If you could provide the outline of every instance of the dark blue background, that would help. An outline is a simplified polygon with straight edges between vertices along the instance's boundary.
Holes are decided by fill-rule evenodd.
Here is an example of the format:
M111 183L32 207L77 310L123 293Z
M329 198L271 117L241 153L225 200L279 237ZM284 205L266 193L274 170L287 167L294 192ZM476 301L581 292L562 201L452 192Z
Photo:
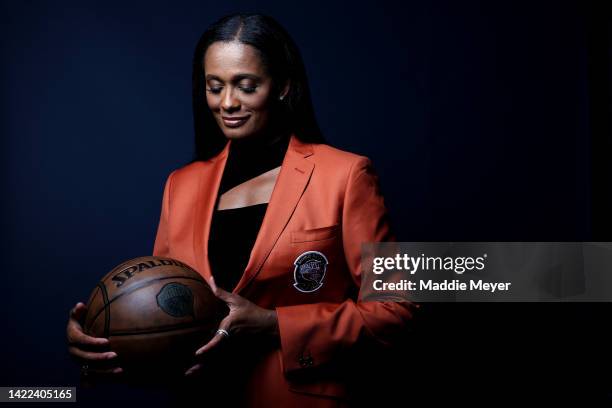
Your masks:
M427 2L374 2L366 3L262 1L100 2L1 1L0 6L2 57L2 225L2 365L0 385L65 385L78 383L77 369L66 356L64 332L68 310L79 300L85 300L99 277L123 260L151 253L158 220L163 184L170 171L187 163L192 158L191 61L194 45L205 28L221 16L232 11L255 11L273 15L289 30L303 52L318 120L330 144L372 157L379 174L396 233L402 241L449 240L531 241L611 240L600 208L609 185L609 118L599 109L609 96L609 76L601 71L601 51L610 45L591 24L605 24L598 7L558 1L435 1ZM425 325L431 336L425 343L443 355L411 366L412 371L451 381L476 364L479 380L469 384L481 390L494 388L504 394L522 395L506 372L512 366L534 377L533 363L548 377L569 361L582 361L584 349L595 350L594 360L606 352L596 346L602 329L597 317L604 305L461 305L433 306ZM565 396L568 388L530 386L547 398ZM606 395L608 388L597 383L586 390L575 384L578 395ZM490 361L477 352L492 348L496 358ZM407 388L413 380L397 375L395 381ZM577 344L564 337L569 332L584 342Z

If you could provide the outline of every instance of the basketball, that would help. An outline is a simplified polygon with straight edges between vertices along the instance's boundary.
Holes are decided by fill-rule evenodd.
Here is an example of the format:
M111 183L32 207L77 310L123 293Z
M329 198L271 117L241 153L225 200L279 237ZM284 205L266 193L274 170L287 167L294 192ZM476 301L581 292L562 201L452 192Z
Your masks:
M111 350L117 353L119 363L126 375L134 374L159 377L182 375L194 362L194 352L213 337L220 321L227 313L227 305L217 298L200 274L187 265L176 259L148 256L133 259L122 263L105 275L94 289L88 301L88 309L84 323L84 332L92 336L109 338Z

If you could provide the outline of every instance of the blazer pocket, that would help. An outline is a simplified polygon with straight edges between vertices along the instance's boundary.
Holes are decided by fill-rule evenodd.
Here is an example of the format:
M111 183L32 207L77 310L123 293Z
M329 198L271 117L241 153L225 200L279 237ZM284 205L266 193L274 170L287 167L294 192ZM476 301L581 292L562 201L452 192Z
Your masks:
M291 231L291 242L294 243L308 242L325 240L333 238L337 236L339 231L339 225L330 226L313 229L296 231Z

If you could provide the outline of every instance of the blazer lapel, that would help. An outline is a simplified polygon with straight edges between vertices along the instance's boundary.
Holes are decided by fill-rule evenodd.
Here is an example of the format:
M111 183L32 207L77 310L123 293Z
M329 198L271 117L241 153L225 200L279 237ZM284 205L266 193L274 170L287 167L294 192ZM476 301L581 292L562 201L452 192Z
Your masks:
M302 143L292 134L284 160L259 231L247 266L244 273L233 292L237 293L243 289L256 277L289 221L309 181L315 165L304 158L314 154L310 145Z
M230 145L230 140L219 155L212 159L212 163L200 175L198 183L198 196L195 211L193 230L193 246L196 263L196 268L205 279L209 280L211 276L211 272L208 257L208 243L213 213L223 172L226 164Z

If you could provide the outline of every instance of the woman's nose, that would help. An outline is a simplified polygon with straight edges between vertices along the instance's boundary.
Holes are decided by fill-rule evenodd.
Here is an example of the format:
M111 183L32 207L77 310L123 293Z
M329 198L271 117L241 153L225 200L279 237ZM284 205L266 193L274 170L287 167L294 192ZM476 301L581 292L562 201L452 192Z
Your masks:
M238 99L234 97L234 95L233 90L228 87L225 91L221 102L223 110L235 110L240 108L240 103Z

